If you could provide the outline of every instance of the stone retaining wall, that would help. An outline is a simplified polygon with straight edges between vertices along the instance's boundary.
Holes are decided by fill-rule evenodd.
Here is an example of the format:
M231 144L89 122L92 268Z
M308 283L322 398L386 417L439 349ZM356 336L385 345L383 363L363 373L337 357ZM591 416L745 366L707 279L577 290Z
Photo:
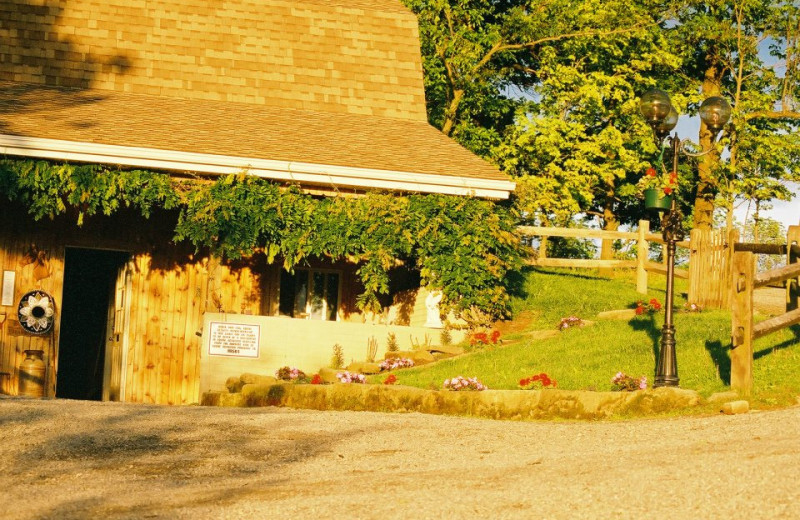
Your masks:
M239 393L221 392L208 392L203 394L201 404L208 406L283 406L302 409L392 412L417 412L431 414L454 415L516 420L562 418L567 419L603 419L614 415L633 414L641 415L697 406L703 401L696 391L673 388L662 388L632 392L597 392L548 389L539 391L501 390L490 390L479 392L458 392L442 390L428 390L403 386L347 384L318 385L278 383L274 384L246 384Z

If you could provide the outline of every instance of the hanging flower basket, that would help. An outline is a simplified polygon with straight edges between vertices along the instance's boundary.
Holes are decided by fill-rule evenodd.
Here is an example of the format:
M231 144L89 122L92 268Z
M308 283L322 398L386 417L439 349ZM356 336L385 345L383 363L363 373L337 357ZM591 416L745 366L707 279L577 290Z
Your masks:
M48 333L53 328L55 310L52 297L44 291L34 290L25 294L20 301L18 309L18 319L20 324L24 330L30 333L40 335Z
M672 195L666 195L662 190L656 189L644 189L645 206L647 209L651 209L659 211L668 211L671 209L672 199Z

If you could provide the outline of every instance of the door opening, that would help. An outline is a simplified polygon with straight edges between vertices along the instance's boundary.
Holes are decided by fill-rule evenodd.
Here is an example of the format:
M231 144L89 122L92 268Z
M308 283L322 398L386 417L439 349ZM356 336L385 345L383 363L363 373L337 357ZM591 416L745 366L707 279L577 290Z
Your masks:
M64 280L62 301L56 385L56 397L62 398L88 400L101 400L103 396L106 338L109 333L109 307L114 304L114 291L120 270L130 256L125 252L91 249L67 248L65 254Z

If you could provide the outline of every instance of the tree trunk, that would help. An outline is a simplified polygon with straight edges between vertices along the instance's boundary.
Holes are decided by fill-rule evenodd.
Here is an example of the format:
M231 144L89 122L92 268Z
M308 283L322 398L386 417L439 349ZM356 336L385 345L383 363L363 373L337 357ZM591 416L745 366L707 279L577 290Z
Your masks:
M613 199L614 201L613 185L606 194L606 201L603 210L603 229L607 231L616 231L619 227L619 223L613 211ZM601 245L601 253L600 258L603 260L613 259L614 252L613 247L614 240L604 239ZM599 268L599 275L605 277L612 277L614 273L614 268Z
M753 234L752 232L753 237L752 241L755 243L758 243L760 238L759 228L760 218L760 201L757 199L755 203L755 209L753 217Z
M697 190L694 205L694 228L709 230L713 227L714 200L717 186L713 173L719 161L719 156L715 151L699 158ZM720 95L720 85L719 72L716 66L712 65L706 71L702 87L702 92L705 98ZM701 120L699 135L699 142L702 150L707 150L714 146L713 135Z
M445 111L443 125L441 130L445 135L450 136L453 130L457 115L459 105L464 95L464 90L454 89L453 92L453 98Z

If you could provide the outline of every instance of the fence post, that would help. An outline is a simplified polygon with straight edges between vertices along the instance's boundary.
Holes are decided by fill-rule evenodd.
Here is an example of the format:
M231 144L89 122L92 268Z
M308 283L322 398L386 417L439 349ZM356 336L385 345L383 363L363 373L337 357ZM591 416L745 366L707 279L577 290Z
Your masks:
M732 337L730 385L732 389L736 389L745 395L749 395L752 387L753 343L753 284L755 261L753 253L749 252L734 252L731 292L732 318Z
M786 312L800 308L800 275L797 278L786 280ZM800 262L800 256L792 250L792 245L800 245L800 226L789 226L787 237L787 265Z
M696 305L705 306L703 295L700 284L707 274L704 270L705 265L703 252L704 248L704 234L702 230L693 228L690 232L690 251L689 274L689 279L688 302L698 304Z
M638 225L637 252L636 291L642 294L646 294L648 285L648 274L646 268L649 255L649 244L645 237L649 232L649 220L639 220Z
M724 265L724 269L720 270L719 275L721 279L722 287L722 297L721 308L727 308L730 304L730 299L732 295L728 289L732 283L731 276L733 272L732 266L735 249L735 245L739 240L739 231L736 229L731 229L727 235L727 241L725 245L725 250L723 255Z

